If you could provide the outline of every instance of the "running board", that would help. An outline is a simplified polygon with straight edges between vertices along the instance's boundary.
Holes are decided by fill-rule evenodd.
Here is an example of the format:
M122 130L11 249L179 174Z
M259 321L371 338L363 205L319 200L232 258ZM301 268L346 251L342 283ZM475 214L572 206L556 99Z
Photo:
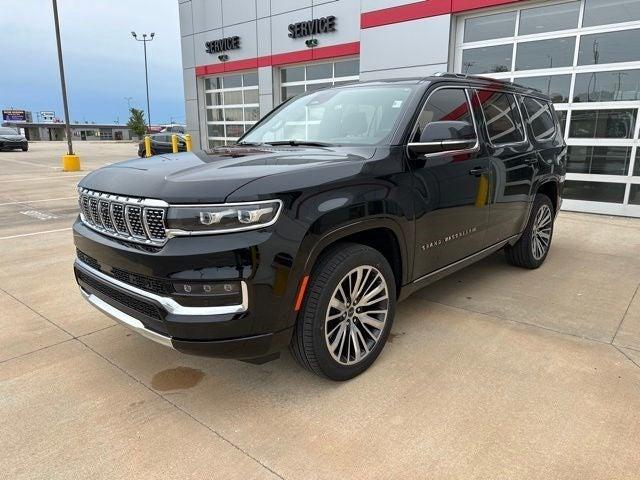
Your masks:
M399 300L403 300L418 290L478 261L494 253L516 239L520 236L519 234L510 237L460 260L425 275L402 287Z

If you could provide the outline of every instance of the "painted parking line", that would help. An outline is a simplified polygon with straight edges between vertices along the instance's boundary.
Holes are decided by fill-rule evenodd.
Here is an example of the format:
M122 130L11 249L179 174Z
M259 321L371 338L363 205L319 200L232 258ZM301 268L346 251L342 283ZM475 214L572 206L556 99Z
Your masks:
M31 236L58 232L71 230L73 228L69 227L66 227L68 228L64 228L44 231L27 233L8 236L2 237L0 237L0 240L4 240L18 238Z
M4 158L2 159L4 163L4 161L33 166L52 169L57 170L61 170L61 167L48 165L38 164L40 163L31 162L20 160L10 159Z
M11 179L0 180L0 183L5 183L20 182L40 180L54 180L70 178L75 177L82 177L86 176L89 172L79 174L72 174L61 176L57 176L35 177L31 178Z
M0 206L15 205L23 205L27 204L47 202L72 199L76 199L78 196L69 196L67 197L60 197L47 199L33 200L14 201L8 202L0 203Z

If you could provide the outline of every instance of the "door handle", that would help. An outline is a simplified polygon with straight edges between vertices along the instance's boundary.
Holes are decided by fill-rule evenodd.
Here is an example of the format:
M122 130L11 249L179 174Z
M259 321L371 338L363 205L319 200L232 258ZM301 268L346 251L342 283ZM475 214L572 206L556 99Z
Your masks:
M477 177L482 175L485 174L489 173L489 168L485 167L476 167L469 170L469 175L472 175Z

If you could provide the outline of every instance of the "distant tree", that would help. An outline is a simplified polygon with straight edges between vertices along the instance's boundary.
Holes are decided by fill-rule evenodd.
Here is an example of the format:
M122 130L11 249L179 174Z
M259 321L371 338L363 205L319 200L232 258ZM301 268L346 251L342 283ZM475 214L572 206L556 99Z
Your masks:
M130 116L127 125L131 130L134 134L141 138L146 134L147 128L144 116L143 110L134 108L130 108Z

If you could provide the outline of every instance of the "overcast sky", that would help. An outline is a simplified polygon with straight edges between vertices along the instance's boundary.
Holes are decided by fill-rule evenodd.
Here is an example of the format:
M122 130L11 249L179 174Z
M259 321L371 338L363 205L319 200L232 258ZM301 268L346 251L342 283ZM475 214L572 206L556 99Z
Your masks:
M126 97L133 97L132 106L146 109L143 49L142 42L134 42L130 32L146 33L155 32L154 40L147 44L148 50L151 116L152 123L168 123L171 117L180 124L184 122L183 86L178 11L178 0L58 0L61 33L71 121L115 122L126 123L128 118ZM11 107L31 110L36 121L36 112L53 110L60 119L63 114L51 0L0 0L0 109Z

